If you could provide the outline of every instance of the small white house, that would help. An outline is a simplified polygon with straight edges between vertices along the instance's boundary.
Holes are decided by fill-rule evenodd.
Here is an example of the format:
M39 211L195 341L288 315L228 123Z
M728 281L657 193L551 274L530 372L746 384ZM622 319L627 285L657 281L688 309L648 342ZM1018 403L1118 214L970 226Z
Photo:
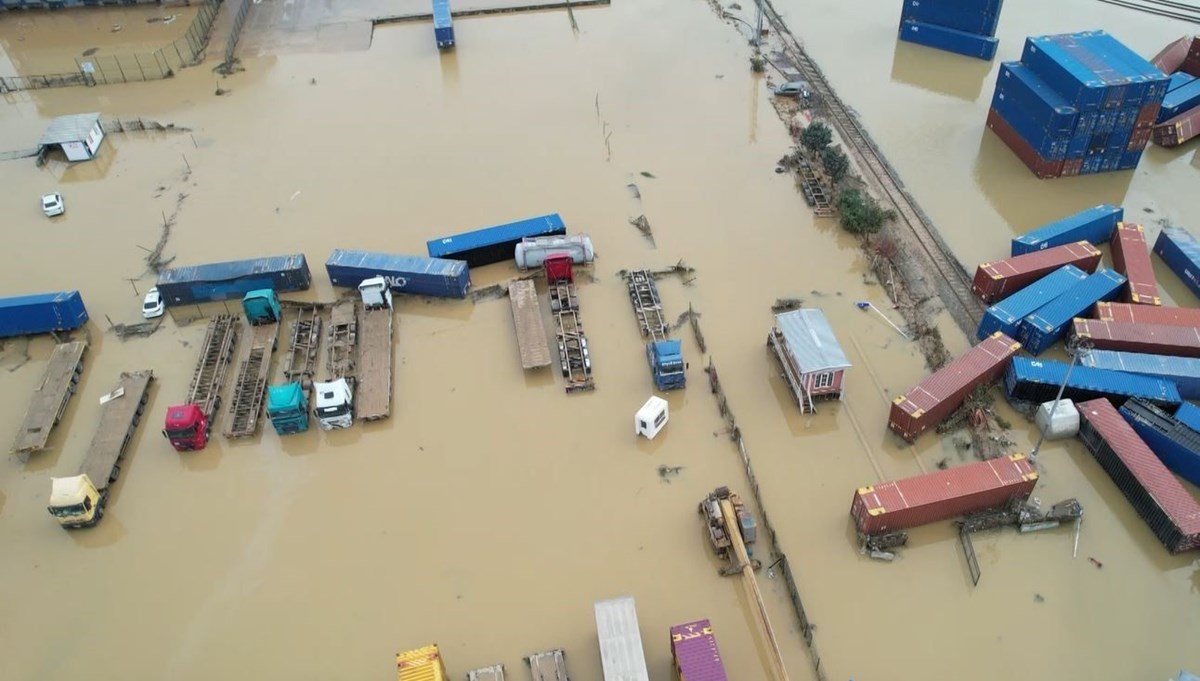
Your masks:
M43 154L49 148L60 147L68 161L82 161L94 159L105 136L101 125L99 112L60 116L54 119L38 142L39 149Z
M652 440L665 426L669 418L668 402L664 399L657 396L651 396L647 402L635 413L635 435L642 435Z

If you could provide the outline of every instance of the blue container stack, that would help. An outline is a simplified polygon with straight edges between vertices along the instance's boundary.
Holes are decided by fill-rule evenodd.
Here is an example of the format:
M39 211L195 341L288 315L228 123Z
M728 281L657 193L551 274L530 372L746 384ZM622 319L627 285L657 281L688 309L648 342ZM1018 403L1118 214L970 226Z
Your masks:
M994 57L998 43L995 35L1003 0L903 0L899 36L901 40L990 61Z
M989 115L989 125L1039 177L1070 176L1136 168L1168 91L1169 77L1103 30L1078 33L1027 37L1020 62L1005 62L1000 69ZM991 125L998 117L1005 125Z

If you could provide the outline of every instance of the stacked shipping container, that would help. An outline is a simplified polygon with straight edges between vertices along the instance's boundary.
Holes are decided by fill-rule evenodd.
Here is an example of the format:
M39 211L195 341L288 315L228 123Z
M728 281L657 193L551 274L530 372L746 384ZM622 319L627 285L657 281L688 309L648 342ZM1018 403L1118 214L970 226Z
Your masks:
M1124 287L1126 278L1112 270L1101 270L1076 283L1034 313L1022 320L1019 329L1018 339L1026 350L1036 356L1057 342L1065 335L1072 320L1076 317L1090 313L1098 302L1114 300Z
M1108 204L1101 204L1032 230L1012 240L1011 255L1016 256L1035 251L1082 241L1086 241L1094 245L1105 243L1111 239L1116 225L1122 221L1124 216L1123 208Z
M1079 361L1082 366L1116 371L1169 380L1175 384L1182 398L1187 399L1200 399L1200 359L1183 357L1105 350L1092 350L1080 357Z
M1182 401L1177 388L1170 380L1082 366L1075 366L1067 377L1069 365L1062 362L1014 357L1005 373L1004 386L1008 399L1036 403L1054 400L1059 388L1063 389L1063 398L1076 401L1105 398L1119 405L1131 397L1141 397L1156 404L1173 407Z
M1127 323L1078 318L1073 320L1073 334L1090 342L1094 348L1200 358L1200 328L1169 325Z
M1148 141L1168 85L1168 78L1151 64L1102 30L1027 38L1020 62L1005 62L1000 69L987 124L1039 178L1067 176L1135 168Z
M1162 305L1142 225L1122 222L1117 225L1111 249L1114 268L1128 279L1123 298L1126 302L1147 305Z
M1200 42L1189 35L1171 43L1152 59L1152 63L1163 72L1170 75L1168 94L1164 100L1163 107L1152 130L1152 139L1155 144L1166 147L1177 146L1200 134L1200 80Z
M1185 229L1174 227L1164 227L1156 240L1153 250L1164 262L1188 287L1196 296L1200 298L1200 247L1200 243Z
M1195 484L1200 485L1200 434L1168 413L1142 400L1131 399L1118 410L1125 419L1169 470Z
M1073 265L1065 265L1031 285L995 304L988 308L982 317L976 336L981 340L998 331L1015 338L1022 320L1038 311L1062 292L1089 275Z
M999 261L980 264L972 281L972 291L984 302L991 303L1011 295L1065 265L1072 265L1088 273L1095 272L1101 258L1101 252L1091 244L1085 241L1074 243L1029 253Z
M998 43L995 35L1003 0L903 0L899 36L901 40L990 61L994 57Z

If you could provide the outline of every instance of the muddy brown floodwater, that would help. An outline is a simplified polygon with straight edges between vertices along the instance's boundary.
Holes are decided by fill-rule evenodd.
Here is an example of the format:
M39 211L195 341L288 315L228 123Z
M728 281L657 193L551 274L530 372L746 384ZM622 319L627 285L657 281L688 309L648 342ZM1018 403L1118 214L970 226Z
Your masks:
M575 681L601 679L591 602L619 594L635 595L652 679L670 678L669 624L708 616L734 679L769 679L766 650L740 583L719 577L694 506L715 485L749 491L701 370L705 360L684 328L689 389L669 394L672 422L654 442L634 439L629 421L653 389L619 269L687 262L698 270L690 286L672 278L659 284L669 317L695 306L806 602L828 679L1165 678L1181 667L1200 668L1200 569L1192 556L1168 556L1094 462L1075 441L1044 446L1039 499L1079 498L1087 510L1077 559L1067 529L1020 537L1008 530L976 538L984 579L973 588L950 525L918 529L896 563L876 563L858 554L847 512L855 487L965 461L948 438L928 436L907 448L885 432L889 400L925 374L923 358L880 319L854 308L859 299L890 309L854 241L828 222L814 223L790 179L772 170L791 142L770 104L765 79L748 74L745 38L700 2L647 1L575 12L578 33L558 11L459 20L455 52L438 55L426 24L376 27L365 50L355 30L331 28L335 41L275 34L257 12L329 17L327 3L266 1L251 8L244 71L218 81L209 62L161 82L6 94L0 113L0 149L28 148L54 115L86 111L175 122L192 132L113 134L96 162L37 168L31 159L0 162L7 206L0 293L80 288L91 313L91 348L82 385L44 454L0 465L1 679L392 678L395 651L437 641L452 677L498 661L524 679L522 654L563 646ZM334 247L421 254L429 237L548 212L561 212L571 231L591 233L600 257L580 294L598 390L567 398L557 375L522 375L507 302L400 301L391 420L345 431L278 438L268 427L249 443L212 442L202 453L178 454L157 432L163 409L183 397L204 325L168 322L152 337L120 341L107 324L138 322L140 295L152 282L142 251L158 241L163 216L177 215L167 254L181 264L304 251L315 274L308 300L335 296L320 265ZM783 0L778 7L863 120L966 265L998 256L1014 233L1101 200L1124 203L1132 215L1197 224L1197 204L1176 198L1195 186L1194 147L1151 151L1137 173L1037 183L982 128L997 62L1016 57L1023 34L1105 27L1146 54L1187 28L1082 0L1043 6L1030 0L1006 2L1000 58L989 67L894 43L895 2L869 14L847 2ZM73 473L93 432L99 404L122 370L152 368L160 379L104 522L89 531L63 532L45 510L50 476ZM852 362L846 400L800 417L764 347L772 301L793 296L825 310ZM0 439L13 436L52 345L40 339L4 343ZM792 680L817 678L778 575L759 574ZM115 22L82 10L56 40L66 58L89 46L90 31ZM0 14L0 33L12 64L24 58L8 39L14 21L41 22L42 14ZM49 221L37 211L38 194L62 191L68 214ZM477 288L511 277L510 265L473 271ZM1033 428L1005 409L1019 447L1028 448ZM642 212L654 228L653 246L626 221ZM1192 306L1190 294L1161 269L1171 299ZM952 351L967 348L967 338L944 325ZM658 477L659 465L684 467L670 482Z

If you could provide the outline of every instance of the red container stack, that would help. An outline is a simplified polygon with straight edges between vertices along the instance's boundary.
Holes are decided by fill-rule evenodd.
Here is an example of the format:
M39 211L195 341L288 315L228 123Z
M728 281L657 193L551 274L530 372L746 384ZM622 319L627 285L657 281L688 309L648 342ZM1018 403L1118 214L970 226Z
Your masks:
M1076 318L1073 322L1073 335L1089 340L1095 348L1184 357L1200 357L1200 328L1157 324L1114 322Z
M972 282L972 290L980 299L989 304L1013 294L1044 276L1069 263L1090 274L1095 271L1100 261L1101 252L1088 241L1079 241L994 262L980 264Z
M1120 303L1097 303L1096 316L1099 320L1129 323L1141 323L1193 327L1200 327L1200 309L1194 308L1166 307L1158 307Z
M1114 269L1124 275L1128 280L1123 298L1126 302L1144 305L1162 305L1150 257L1150 252L1146 242L1142 225L1130 223L1120 222L1116 228L1111 247Z
M1023 453L1007 456L857 489L850 512L859 532L870 535L892 532L961 516L971 513L1005 505L1014 499L1025 499L1032 493L1039 475Z
M936 425L953 413L976 387L996 380L1006 369L1012 356L1021 348L1020 344L1001 332L996 332L949 364L940 369L903 395L894 399L889 414L888 427L901 437L910 442L927 429Z

